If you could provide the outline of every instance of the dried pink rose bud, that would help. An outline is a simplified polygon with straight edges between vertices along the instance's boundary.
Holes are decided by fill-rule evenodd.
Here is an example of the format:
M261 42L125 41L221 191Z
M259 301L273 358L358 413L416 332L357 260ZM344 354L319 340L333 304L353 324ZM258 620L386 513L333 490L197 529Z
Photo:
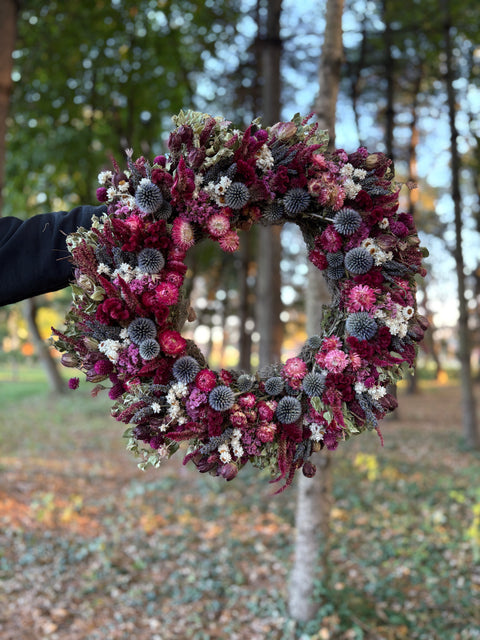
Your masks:
M234 462L230 462L219 466L217 470L217 475L218 475L229 481L233 480L236 476L238 472L238 467Z
M380 405L383 407L385 411L392 411L397 408L398 404L398 402L394 395L387 393L384 397L379 400Z
M276 136L278 140L282 141L286 141L292 138L296 134L297 130L297 126L292 122L279 122L271 126L270 133Z
M77 355L76 354L68 353L64 353L61 358L61 363L63 366L67 367L76 368L80 361Z
M421 327L420 325L416 324L409 328L408 333L409 337L413 340L417 342L420 342L424 337L425 332Z
M418 314L417 317L417 321L421 328L425 331L429 328L430 324L428 320L425 316Z
M303 465L302 470L304 476L308 478L311 478L315 476L316 472L316 467L314 464L307 460Z

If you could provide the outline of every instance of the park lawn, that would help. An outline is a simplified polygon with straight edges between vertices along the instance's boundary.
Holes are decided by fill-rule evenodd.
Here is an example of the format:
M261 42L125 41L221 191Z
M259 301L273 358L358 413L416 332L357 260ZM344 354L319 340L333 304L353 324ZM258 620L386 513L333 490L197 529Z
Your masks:
M461 447L460 391L457 386L425 388L417 397L401 397L399 420L383 421L382 430L385 441L383 449L376 434L365 434L342 445L334 454L334 503L329 544L324 551L328 560L328 574L315 594L321 604L317 619L305 625L295 625L288 617L286 602L294 539L295 487L272 498L274 487L256 469L246 469L231 483L203 475L173 459L161 469L142 473L124 448L123 427L108 416L108 397L91 398L85 386L57 399L30 380L2 388L0 426L0 637L4 640L109 640L133 638L137 640L231 639L246 640L472 640L480 638L480 456Z

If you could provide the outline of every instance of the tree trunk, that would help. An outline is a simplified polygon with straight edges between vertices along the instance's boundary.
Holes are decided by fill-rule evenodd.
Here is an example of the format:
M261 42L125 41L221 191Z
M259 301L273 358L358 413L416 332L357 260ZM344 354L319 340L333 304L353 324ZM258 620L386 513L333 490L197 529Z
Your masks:
M34 297L24 301L24 313L30 336L34 345L37 354L45 370L51 391L58 394L63 394L66 390L66 385L60 374L57 366L51 355L47 345L40 335L36 321L37 306Z
M283 336L283 328L279 318L281 310L281 285L280 264L281 250L280 227L259 227L257 269L257 328L260 335L259 356L260 366L279 361ZM280 75L280 63L282 48L280 33L281 0L268 0L267 7L266 27L261 35L262 99L263 123L270 126L280 120L281 80Z
M11 76L13 63L12 54L15 46L18 6L16 0L1 0L0 5L0 40L1 44L0 49L0 217L2 212L3 198L2 194L4 185L5 173L6 141L7 120L12 86L12 80Z
M330 515L332 496L332 479L331 456L326 450L316 456L317 472L313 479L307 479L301 474L298 478L298 493L296 515L295 557L289 584L289 612L293 619L303 622L312 619L315 615L320 603L314 600L314 582L319 579L325 581L327 571L326 554L321 551L328 543L330 524ZM330 136L330 148L334 147L335 133L336 105L339 87L341 66L343 58L342 27L343 0L327 0L325 37L319 65L319 90L315 106L320 128L329 130ZM322 304L330 301L326 285L318 269L309 264L307 296L306 300L307 322L307 333L311 335L317 333L320 325Z
M347 70L347 74L350 78L350 92L356 130L359 142L359 146L363 146L360 123L360 114L358 100L361 90L361 81L362 83L361 72L366 64L366 57L368 45L367 32L367 13L363 13L362 20L362 29L361 27L362 39L359 49L359 59L353 64L351 69Z
M480 440L478 432L475 401L473 391L473 379L471 367L471 340L468 322L468 307L465 292L466 287L464 269L464 260L462 244L462 201L460 189L460 180L461 164L458 146L458 133L456 123L456 98L453 83L455 79L451 37L451 28L449 0L443 0L443 6L445 22L444 29L446 62L445 69L445 81L447 93L450 133L450 142L452 185L452 195L454 210L456 244L454 252L457 274L459 319L458 323L459 357L461 369L462 402L463 408L463 434L466 445L472 449L478 449L480 445Z
M382 7L383 18L385 27L384 32L384 71L387 84L386 89L385 133L385 148L387 157L394 160L394 126L395 122L394 99L394 61L392 53L392 33L390 21L387 8L387 0L383 0Z
M423 74L422 65L419 64L412 93L413 97L410 127L410 139L408 149L409 181L414 184L417 182L417 157L416 150L419 138L418 129L418 96L420 89ZM414 370L409 369L407 376L407 394L412 395L418 393L418 380ZM415 217L416 204L418 200L418 194L416 189L408 189L408 212ZM426 342L433 356L435 354L433 348L433 334L431 328L425 337ZM426 289L424 286L425 299L424 303L426 307Z
M248 321L251 317L251 288L249 284L249 270L252 257L251 254L251 242L252 234L246 233L241 236L240 254L239 275L239 318L240 322L239 333L239 369L246 372L250 372L251 368L251 349L252 345L251 332L246 326Z

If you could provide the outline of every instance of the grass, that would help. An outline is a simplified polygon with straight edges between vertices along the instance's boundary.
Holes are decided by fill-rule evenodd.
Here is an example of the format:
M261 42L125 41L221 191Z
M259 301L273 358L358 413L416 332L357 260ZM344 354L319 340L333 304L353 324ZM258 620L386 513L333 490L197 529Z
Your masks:
M109 418L107 397L91 399L85 387L58 399L44 393L34 371L28 371L28 380L1 384L2 412L0 419L1 470L4 482L0 495L0 634L2 639L107 640L134 638L141 640L208 639L285 640L477 640L480 636L480 456L460 448L460 391L457 386L424 388L419 396L400 398L399 419L383 422L384 448L375 434L367 434L346 443L334 454L334 498L328 556L328 574L317 583L318 617L305 625L297 625L287 616L287 583L293 555L295 488L271 498L272 487L251 468L230 483L199 474L172 458L162 469L141 473L123 448L122 427Z

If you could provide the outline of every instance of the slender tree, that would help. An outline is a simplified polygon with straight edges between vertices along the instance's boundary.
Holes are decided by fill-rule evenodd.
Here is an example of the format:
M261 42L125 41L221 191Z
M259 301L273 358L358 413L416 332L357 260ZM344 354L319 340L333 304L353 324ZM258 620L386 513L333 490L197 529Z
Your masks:
M319 605L314 596L314 584L318 578L325 579L326 571L325 554L320 551L328 545L330 515L332 496L332 481L331 456L323 450L316 458L317 472L313 480L299 476L296 515L296 532L294 565L291 574L289 588L289 614L298 621L306 621L314 617ZM336 106L340 80L340 74L343 57L342 28L343 0L327 0L326 11L325 37L319 65L319 90L315 105L315 109L320 127L329 131L331 148L334 148L335 134ZM307 322L307 332L311 335L317 332L321 320L322 304L329 301L329 295L323 279L318 270L309 265L308 280L308 294L306 298Z
M259 234L257 264L257 329L260 334L259 357L260 366L280 360L282 339L282 326L280 321L281 303L280 293L281 287L280 264L281 248L280 227L260 227ZM280 19L282 7L282 0L268 0L266 4L266 21L264 29L260 29L261 61L261 96L263 120L264 125L271 125L280 120L281 86L280 66L282 47L280 36Z
M478 432L475 401L473 391L473 379L471 367L471 340L468 319L468 306L466 297L465 268L462 241L462 231L463 227L462 216L462 197L460 187L461 162L458 146L458 133L456 121L456 98L454 84L455 76L453 54L452 33L452 26L449 0L442 0L442 6L444 18L445 64L445 70L444 79L446 88L450 134L451 182L451 190L454 209L455 244L454 255L456 266L459 316L458 325L458 339L459 343L458 356L460 361L463 411L463 433L466 445L470 448L477 450L480 446L480 438Z

